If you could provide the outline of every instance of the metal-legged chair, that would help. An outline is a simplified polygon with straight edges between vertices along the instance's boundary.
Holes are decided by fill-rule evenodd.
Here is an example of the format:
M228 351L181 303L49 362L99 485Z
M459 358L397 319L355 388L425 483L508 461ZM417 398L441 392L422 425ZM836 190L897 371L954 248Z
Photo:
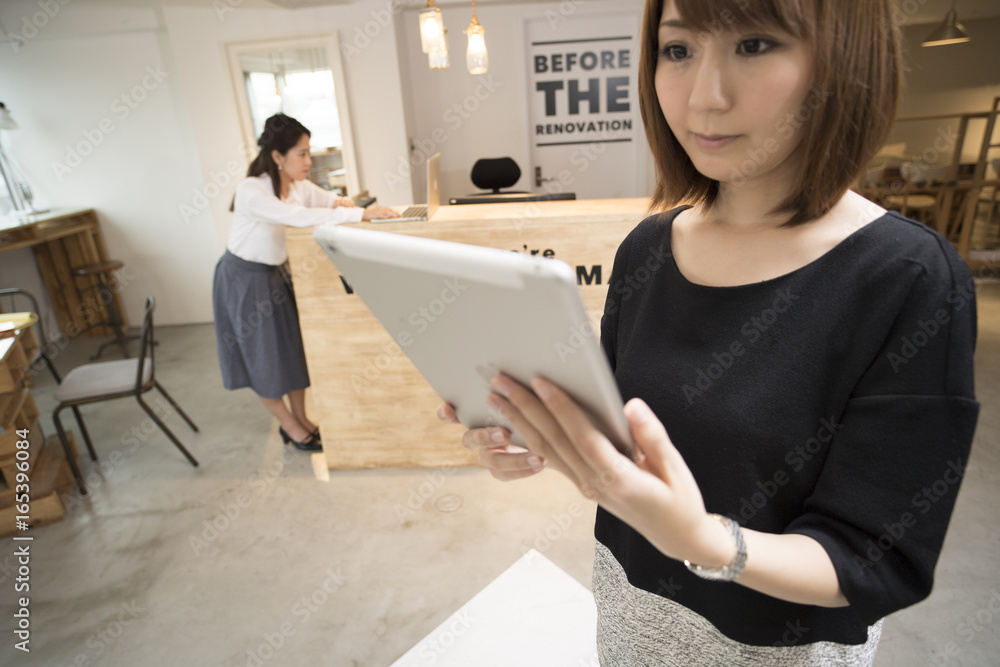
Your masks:
M125 397L134 396L138 403L164 433L195 467L198 462L143 399L142 395L155 387L196 433L199 429L155 378L153 337L154 333L153 316L156 301L151 297L147 297L140 339L140 354L138 358L85 364L72 370L60 384L53 397L59 402L53 414L54 422L81 494L88 493L78 466L71 453L65 431L59 416L63 408L72 407L75 411L77 406ZM78 421L92 461L97 461L97 455L81 418L77 412Z
M96 353L91 357L91 361L98 360L107 346L118 345L125 359L130 357L128 346L129 341L140 337L126 334L123 324L123 320L116 305L114 296L108 281L104 278L125 266L118 260L105 261L78 267L72 270L72 274L78 278L96 278L98 291L97 298L94 303L103 304L107 314L106 318L87 327L82 333L98 327L109 327L114 333L114 337L109 341L101 345ZM82 297L82 291L78 290L78 294Z

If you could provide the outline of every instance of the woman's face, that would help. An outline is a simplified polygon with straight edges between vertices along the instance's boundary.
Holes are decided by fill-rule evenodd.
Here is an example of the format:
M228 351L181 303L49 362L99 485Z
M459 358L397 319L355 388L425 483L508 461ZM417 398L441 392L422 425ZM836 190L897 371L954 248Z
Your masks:
M310 155L310 136L304 133L298 141L285 155L281 155L277 150L272 150L272 156L276 163L282 166L281 171L294 181L302 180L308 177L312 163Z
M801 141L802 129L826 98L809 94L813 76L813 59L807 43L777 30L737 30L720 22L723 29L707 32L696 32L683 24L673 2L666 0L659 30L659 53L655 76L655 86L663 117L699 172L709 178L725 183L740 185L763 177L792 179L798 163L796 149Z

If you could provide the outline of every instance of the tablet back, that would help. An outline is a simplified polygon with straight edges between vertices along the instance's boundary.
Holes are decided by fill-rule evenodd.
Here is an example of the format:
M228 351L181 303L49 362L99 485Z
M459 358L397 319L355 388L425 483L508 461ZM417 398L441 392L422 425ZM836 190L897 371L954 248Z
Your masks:
M631 451L628 424L622 412L622 400L577 288L575 272L564 262L496 249L351 227L318 227L313 236L343 276L442 399L454 406L461 423L470 428L498 425L511 429L510 424L483 403L492 388L489 380L501 371L526 385L536 376L544 376L566 390L588 413L593 423L623 452ZM513 441L522 442L516 433Z

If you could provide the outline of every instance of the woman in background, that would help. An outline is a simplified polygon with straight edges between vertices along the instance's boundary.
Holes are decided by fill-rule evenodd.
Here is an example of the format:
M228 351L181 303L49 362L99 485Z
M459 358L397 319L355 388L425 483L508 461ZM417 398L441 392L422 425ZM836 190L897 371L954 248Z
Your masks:
M258 144L260 152L248 169L247 178L238 184L231 210L235 211L226 249L215 270L213 300L218 352L224 385L228 390L251 387L268 411L280 422L279 432L284 442L306 451L322 450L318 428L305 414L305 390L310 384L289 268L285 237L285 226L304 227L394 217L399 215L390 208L374 206L364 209L355 206L352 199L338 197L307 180L311 168L310 133L301 123L281 113L268 118Z

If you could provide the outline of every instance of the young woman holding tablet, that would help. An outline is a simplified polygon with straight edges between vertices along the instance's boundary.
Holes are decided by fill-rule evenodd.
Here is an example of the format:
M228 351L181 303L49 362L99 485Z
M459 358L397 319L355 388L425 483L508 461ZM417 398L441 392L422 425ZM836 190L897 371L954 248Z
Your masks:
M235 212L226 251L215 269L213 298L218 350L224 385L228 390L251 387L267 409L280 423L279 431L285 443L310 452L322 449L317 426L306 417L304 397L309 382L295 299L288 270L285 226L305 227L399 216L390 208L374 206L363 209L355 206L353 201L324 190L307 179L311 166L309 130L289 116L278 114L268 118L258 144L261 152L248 168L247 178L238 184L232 208Z
M886 211L848 189L887 138L894 117L901 76L900 36L891 0L648 0L642 37L639 102L658 172L653 215L635 228L618 249L602 324L602 343L617 378L640 455L635 462L619 454L560 389L538 378L529 388L498 375L490 401L526 439L528 450L509 445L509 433L499 427L467 431L464 441L499 480L517 479L553 466L599 502L593 587L599 615L598 642L602 665L871 665L885 616L927 597L977 421L972 375L977 313L969 269L946 240L921 224ZM438 416L454 422L454 411L445 404ZM649 272L650 254L668 259Z

